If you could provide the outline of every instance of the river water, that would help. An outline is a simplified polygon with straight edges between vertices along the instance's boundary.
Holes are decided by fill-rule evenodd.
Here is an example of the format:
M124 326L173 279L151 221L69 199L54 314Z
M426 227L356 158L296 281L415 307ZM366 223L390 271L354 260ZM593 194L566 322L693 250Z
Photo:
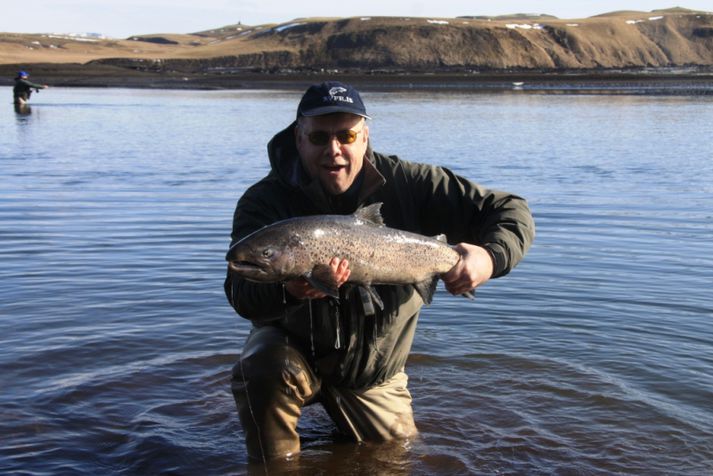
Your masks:
M450 296L440 287L432 306L424 309L408 367L420 439L395 445L351 444L334 437L332 426L319 406L308 407L300 424L304 450L301 458L268 466L249 464L229 385L230 372L250 325L234 313L223 296L224 259L236 199L268 170L264 144L293 118L300 91L259 91L201 92L55 88L34 96L31 111L15 113L8 100L0 119L0 474L469 474L712 474L713 466L713 97L681 94L543 94L526 92L364 92L371 116L371 135L374 148L406 159L445 165L483 185L519 193L530 201L539 232L529 255L510 275L481 287L474 302Z

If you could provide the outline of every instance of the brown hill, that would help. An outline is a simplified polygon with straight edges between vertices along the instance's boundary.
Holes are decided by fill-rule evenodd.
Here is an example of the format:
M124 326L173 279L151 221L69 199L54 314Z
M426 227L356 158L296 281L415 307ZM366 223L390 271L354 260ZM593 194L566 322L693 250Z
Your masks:
M518 15L502 17L416 18L380 17L330 18L307 18L281 24L254 26L234 25L188 35L168 34L140 35L121 40L88 39L55 35L0 34L0 58L0 73L16 66L43 63L45 71L59 70L59 64L80 63L71 68L165 75L222 75L247 71L288 73L333 70L356 73L385 72L422 72L584 71L636 68L713 67L713 14L677 8L650 12L615 12L577 20L565 20L545 15Z

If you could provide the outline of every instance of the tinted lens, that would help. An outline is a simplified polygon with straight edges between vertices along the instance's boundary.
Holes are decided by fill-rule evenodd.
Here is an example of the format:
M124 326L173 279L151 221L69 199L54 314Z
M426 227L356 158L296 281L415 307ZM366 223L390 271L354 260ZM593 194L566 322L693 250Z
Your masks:
M341 131L338 131L335 135L338 141L342 144L350 144L355 141L357 136L357 132L350 130L345 130Z
M325 131L313 131L308 134L308 139L313 145L320 146L326 145L329 141L330 137L329 133Z
M323 146L329 143L332 135L325 131L313 131L308 134L309 141L314 145L319 146ZM357 139L358 131L348 130L337 131L334 135L341 144L352 144Z

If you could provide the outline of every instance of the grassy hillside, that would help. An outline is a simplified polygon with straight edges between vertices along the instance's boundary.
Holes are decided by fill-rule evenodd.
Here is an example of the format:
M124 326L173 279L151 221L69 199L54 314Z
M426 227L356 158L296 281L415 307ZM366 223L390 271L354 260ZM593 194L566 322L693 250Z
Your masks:
M113 74L124 70L125 74L182 75L188 78L198 75L222 75L248 72L292 74L319 71L335 71L358 74L538 71L543 72L613 70L637 68L713 67L713 14L676 8L649 12L614 12L584 19L565 20L546 15L512 15L503 17L415 18L388 17L304 18L281 24L255 26L233 25L192 34L146 34L120 40L90 39L56 35L0 34L0 73L24 65L43 64L43 71L92 71L91 75Z

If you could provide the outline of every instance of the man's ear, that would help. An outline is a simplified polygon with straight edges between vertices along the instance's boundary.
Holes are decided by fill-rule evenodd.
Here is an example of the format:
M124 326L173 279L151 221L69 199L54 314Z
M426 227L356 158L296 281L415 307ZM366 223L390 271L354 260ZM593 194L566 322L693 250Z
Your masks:
M293 130L294 135L296 143L299 144L301 140L301 129L300 131L301 126L298 120Z

